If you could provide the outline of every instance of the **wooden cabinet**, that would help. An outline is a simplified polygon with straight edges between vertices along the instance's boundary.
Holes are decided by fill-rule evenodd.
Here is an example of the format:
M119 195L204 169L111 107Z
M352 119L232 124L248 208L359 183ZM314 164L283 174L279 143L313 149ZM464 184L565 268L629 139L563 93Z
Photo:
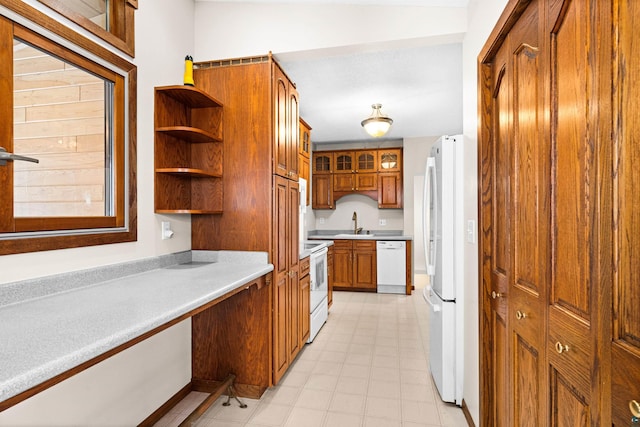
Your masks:
M307 122L306 123L301 117L299 125L300 129L299 146L299 154L305 158L309 159L311 154L311 131L312 129Z
M275 317L274 321L275 377L274 381L278 381L296 356L300 349L300 287L298 266L299 260L298 227L299 189L298 183L279 176L274 176L274 220L275 224L273 237L275 245L274 250L274 256L276 261L274 265L274 284L277 289L274 304Z
M203 90L188 86L168 86L155 88L155 213L185 213L198 214L221 213L223 206L222 186L223 158L222 129L222 104Z
M312 156L313 160L313 165L312 172L315 176L315 174L328 174L333 172L333 152L313 152Z
M314 174L312 177L312 209L335 209L333 194L333 188L332 181L333 175L329 174Z
M391 149L382 149L378 150L377 154L378 158L378 164L377 162L379 172L401 172L403 159L402 158L402 150L398 148L393 148Z
M245 250L266 252L274 267L272 293L272 347L269 354L272 385L278 382L299 350L300 323L296 320L300 315L300 282L298 276L299 243L298 238L299 201L297 167L290 159L289 154L298 160L299 116L295 88L270 54L243 60L237 64L233 61L224 60L199 63L194 72L195 85L220 100L226 106L223 121L225 131L224 146L224 162L225 178L223 182L224 205L228 207L223 215L203 215L192 218L192 248L212 250Z
M481 257L481 422L483 426L539 425L544 426L630 426L634 407L640 400L640 293L638 285L640 206L636 196L640 179L640 149L637 142L639 104L634 94L639 87L640 64L633 44L640 36L636 23L640 16L640 8L632 2L520 1L511 1L480 55L479 79L480 119L480 205Z
M334 243L334 257L333 288L337 290L359 290L376 292L377 288L376 240L336 240Z
M313 170L312 179L315 185L316 176L325 175L330 175L332 179L319 178L318 189L313 189L312 205L314 209L334 209L336 200L346 195L355 194L365 195L377 201L379 208L403 208L402 165L402 148L394 148L393 149L334 151L319 152L313 153ZM380 165L380 160L383 156L385 160L383 169Z
M299 332L299 344L301 349L304 346L308 339L310 334L310 274L309 276L310 261L310 257L306 257L300 261L300 271L299 275L300 279L300 284L299 288L300 292L299 301L299 321L300 325Z
M310 187L312 183L310 182L311 174L310 168L311 166L310 158L311 148L311 127L302 119L300 119L299 129L300 127L299 146L299 162L298 166L299 172L299 177L305 179ZM311 198L309 188L306 194L306 204L308 207Z
M298 179L299 104L297 91L280 67L273 64L274 106L274 169L275 173L281 176L296 180Z
M385 173L380 173L376 176L378 180L377 191L378 208L403 208L403 195L402 174L399 172L387 172Z
M330 308L332 304L333 297L333 293L334 279L333 281L334 273L334 246L332 245L328 247L327 260L327 268L328 290L328 307Z

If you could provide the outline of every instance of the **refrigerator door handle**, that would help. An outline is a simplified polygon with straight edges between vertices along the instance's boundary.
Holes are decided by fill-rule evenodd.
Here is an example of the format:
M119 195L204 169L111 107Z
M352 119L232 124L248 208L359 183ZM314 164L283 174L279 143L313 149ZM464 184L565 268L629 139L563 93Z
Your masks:
M432 291L431 293L431 288L432 287L428 286L423 289L423 297L427 303L431 306L433 312L440 312L442 307L438 304L433 303L431 299Z
M430 156L427 160L425 177L425 181L423 199L423 231L425 234L423 241L427 267L427 274L430 276L435 276L436 262L436 236L437 230L432 229L437 227L438 220L437 215L438 209L436 159ZM426 230L430 230L427 237ZM431 217L432 213L434 217Z

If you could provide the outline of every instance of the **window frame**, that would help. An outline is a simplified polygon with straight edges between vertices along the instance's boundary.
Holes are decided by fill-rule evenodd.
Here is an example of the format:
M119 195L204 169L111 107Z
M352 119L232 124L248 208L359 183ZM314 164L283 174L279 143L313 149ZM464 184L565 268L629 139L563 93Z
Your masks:
M0 46L11 46L14 37L32 43L42 38L47 39L46 46L33 45L43 48L52 54L58 49L70 50L87 61L92 62L92 56L120 71L115 73L123 79L119 84L114 85L114 96L121 102L114 102L114 131L121 136L120 149L114 150L115 194L115 212L113 217L72 217L52 218L34 217L12 218L15 224L13 232L2 233L0 240L0 255L136 241L137 236L136 161L136 115L137 67L112 52L64 26L41 12L19 0L0 0L0 5L17 15L18 19L8 14L0 13L8 22L0 32ZM63 47L42 31L35 32L31 28L34 24L47 30L64 40L67 46ZM13 145L13 119L1 136L5 139L9 133L9 142ZM13 166L8 180L0 181L0 185L10 185L13 195ZM13 60L0 71L13 77ZM6 196L0 195L0 213L7 210ZM11 113L7 116L12 118L13 101L1 105ZM11 196L11 212L13 212L13 201Z
M135 42L134 37L135 33L134 18L135 11L138 7L138 0L113 0L110 5L110 20L109 25L112 30L107 30L66 6L63 0L37 0L41 3L92 33L127 54L133 57L135 56Z

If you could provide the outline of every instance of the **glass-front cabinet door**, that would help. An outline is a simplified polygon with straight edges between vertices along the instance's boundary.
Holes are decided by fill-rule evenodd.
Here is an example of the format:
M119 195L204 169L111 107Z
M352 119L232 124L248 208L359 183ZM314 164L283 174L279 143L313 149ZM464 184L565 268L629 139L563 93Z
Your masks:
M356 172L377 172L377 151L359 151L355 152L356 164Z
M401 170L402 160L402 149L389 149L385 150L378 150L378 161L379 166L378 171L381 172L396 172Z
M355 172L355 168L354 153L350 151L346 152L334 152L334 162L335 166L334 173L351 173Z
M327 153L319 152L313 152L313 173L333 173L333 157L331 152L325 152Z

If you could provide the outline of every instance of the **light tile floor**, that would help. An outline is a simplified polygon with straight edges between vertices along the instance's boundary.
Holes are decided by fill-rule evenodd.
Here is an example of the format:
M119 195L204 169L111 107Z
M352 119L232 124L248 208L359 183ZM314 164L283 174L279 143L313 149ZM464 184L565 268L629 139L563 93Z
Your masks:
M467 427L461 408L441 402L428 371L428 311L420 291L415 291L412 296L343 292L335 292L328 320L314 341L305 346L278 385L267 390L260 400L244 399L248 407L242 410L234 401L230 407L222 407L224 395L201 417L196 425L202 427L421 427L443 426L450 427ZM206 394L193 392L155 425L159 427L177 426L204 398Z

